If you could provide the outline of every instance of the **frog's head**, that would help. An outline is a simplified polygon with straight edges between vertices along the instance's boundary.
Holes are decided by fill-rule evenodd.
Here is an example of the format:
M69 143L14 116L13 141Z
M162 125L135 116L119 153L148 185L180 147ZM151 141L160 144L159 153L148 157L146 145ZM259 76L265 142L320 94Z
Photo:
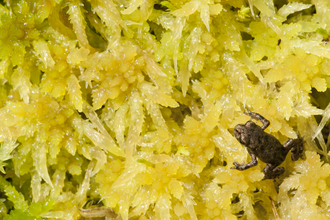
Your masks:
M242 144L246 146L248 146L250 141L250 140L247 127L246 126L246 125L239 124L235 126L234 131L234 135L237 140Z

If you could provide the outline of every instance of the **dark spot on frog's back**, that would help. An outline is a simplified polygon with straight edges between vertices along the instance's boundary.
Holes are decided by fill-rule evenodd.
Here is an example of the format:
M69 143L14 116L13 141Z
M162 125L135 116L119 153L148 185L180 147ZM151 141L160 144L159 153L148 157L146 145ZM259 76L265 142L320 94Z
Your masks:
M234 127L234 132L235 138L242 144L246 147L252 159L252 161L246 164L239 164L235 161L233 169L244 170L252 167L257 165L257 158L266 163L267 164L263 171L265 175L265 179L275 178L280 175L284 172L284 167L278 167L285 159L287 154L291 149L291 158L296 161L300 156L303 150L303 138L294 139L290 139L282 145L277 138L272 135L265 132L264 130L269 126L270 122L262 116L260 114L252 112L248 110L247 115L254 119L261 121L263 125L261 127L251 121L246 122L245 125L240 124Z

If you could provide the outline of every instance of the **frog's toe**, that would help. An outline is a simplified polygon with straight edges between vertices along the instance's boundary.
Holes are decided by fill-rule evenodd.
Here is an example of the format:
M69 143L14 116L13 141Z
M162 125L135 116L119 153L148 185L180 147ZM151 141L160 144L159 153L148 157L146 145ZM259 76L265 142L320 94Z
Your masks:
M246 112L242 112L246 115L251 116L252 114L252 112L247 108L246 107Z
M265 168L263 170L264 175L264 179L274 179L284 173L285 169L284 167L276 167L276 165L268 164L267 164Z
M292 161L296 161L300 158L303 151L303 147L304 143L303 139L295 139L298 140L298 143L296 143L296 146L292 148L291 149L291 157Z
M231 169L239 169L240 164L236 161L233 162L234 167L229 168Z

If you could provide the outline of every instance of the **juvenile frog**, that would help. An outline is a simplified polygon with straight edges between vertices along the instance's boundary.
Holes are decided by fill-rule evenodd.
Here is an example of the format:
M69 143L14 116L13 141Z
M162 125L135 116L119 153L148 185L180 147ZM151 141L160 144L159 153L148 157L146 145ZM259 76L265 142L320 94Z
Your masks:
M234 129L234 135L237 140L247 148L247 150L251 157L252 161L246 164L240 164L235 161L234 166L230 169L244 170L256 166L258 162L257 158L267 164L263 170L264 175L265 175L264 179L273 179L284 173L284 167L278 167L285 159L287 154L291 149L291 159L294 161L298 160L303 150L303 138L298 137L297 139L290 139L282 145L277 138L272 135L265 132L264 130L269 126L270 122L259 114L248 110L245 114L250 116L252 118L261 121L263 125L261 127L256 124L252 121L245 122L245 125L241 124L236 125Z

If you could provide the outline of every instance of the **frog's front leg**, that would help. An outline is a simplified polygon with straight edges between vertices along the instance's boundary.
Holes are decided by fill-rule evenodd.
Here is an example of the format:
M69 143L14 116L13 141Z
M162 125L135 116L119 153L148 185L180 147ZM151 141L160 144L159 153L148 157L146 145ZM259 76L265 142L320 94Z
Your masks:
M270 122L262 116L260 114L253 112L252 112L248 109L246 110L248 111L243 113L249 116L254 119L261 121L263 125L262 126L261 128L264 130L270 125Z
M258 163L258 161L255 154L249 152L251 157L252 161L246 164L240 164L237 162L236 161L233 163L234 167L231 167L231 169L244 170L248 169L257 165Z
M276 167L276 165L268 164L267 164L263 170L264 176L265 174L264 179L273 179L284 173L285 170L284 167Z
M287 152L290 150L291 150L291 157L292 161L294 161L298 160L301 155L303 151L303 136L302 138L298 136L298 138L296 139L290 139L286 142L283 145Z

